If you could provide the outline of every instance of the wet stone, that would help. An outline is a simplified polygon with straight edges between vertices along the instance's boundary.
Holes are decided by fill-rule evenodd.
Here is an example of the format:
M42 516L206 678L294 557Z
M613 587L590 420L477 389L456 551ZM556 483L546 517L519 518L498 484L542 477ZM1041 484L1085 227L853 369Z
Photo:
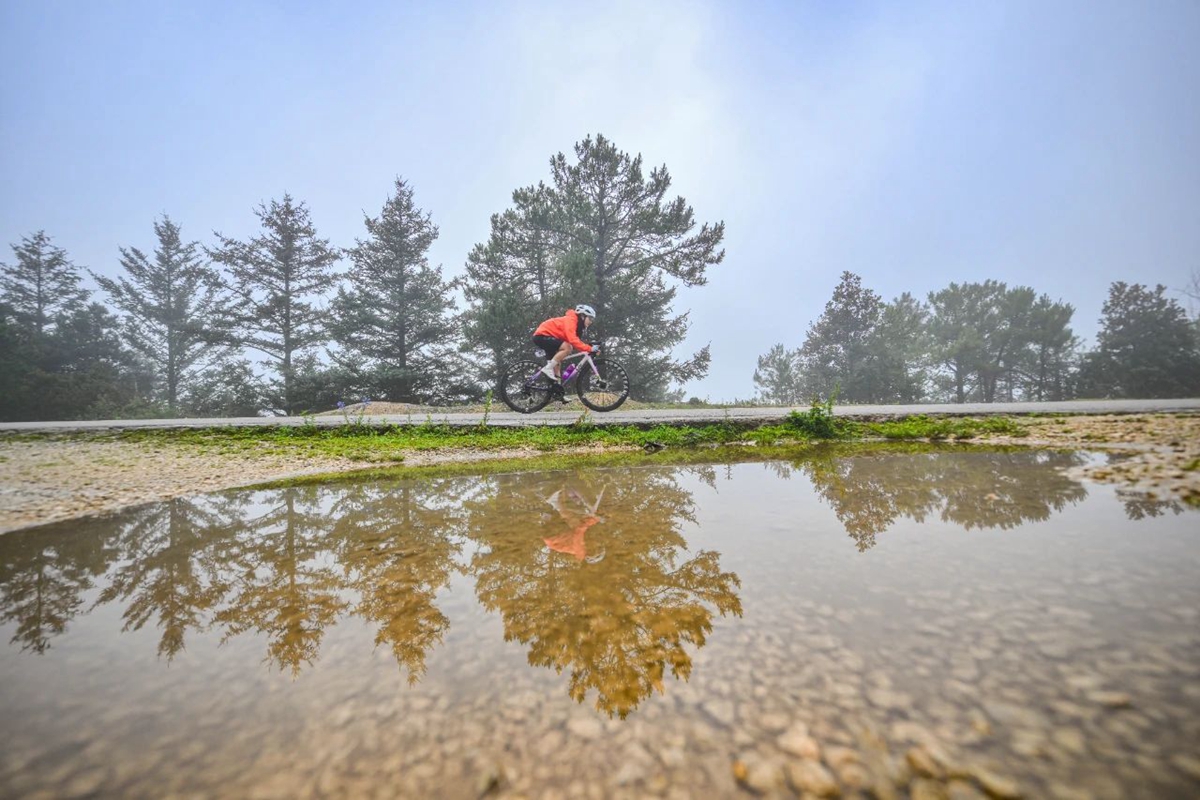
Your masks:
M784 767L789 784L798 792L807 792L820 797L834 797L840 795L840 790L836 781L828 769L814 761L805 760L789 762Z
M949 795L945 787L941 783L925 778L918 778L912 782L909 788L909 797L913 800L949 800Z
M1132 698L1126 693L1114 691L1096 691L1088 694L1088 699L1093 702L1108 708L1117 709L1128 708L1132 706Z

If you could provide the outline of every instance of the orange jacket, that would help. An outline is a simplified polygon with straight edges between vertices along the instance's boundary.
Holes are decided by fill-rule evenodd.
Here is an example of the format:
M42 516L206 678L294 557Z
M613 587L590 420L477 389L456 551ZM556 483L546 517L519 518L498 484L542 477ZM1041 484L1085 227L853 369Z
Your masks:
M592 347L580 340L576 332L579 318L577 313L572 308L562 317L549 319L539 325L533 335L538 336L550 336L568 342L575 348L584 352L592 352Z

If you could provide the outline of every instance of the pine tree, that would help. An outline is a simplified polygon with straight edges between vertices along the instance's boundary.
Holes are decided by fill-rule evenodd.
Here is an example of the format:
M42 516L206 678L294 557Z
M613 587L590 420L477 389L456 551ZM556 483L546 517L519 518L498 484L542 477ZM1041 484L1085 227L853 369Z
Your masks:
M428 213L415 206L413 189L399 177L395 183L395 194L387 199L378 218L364 217L368 238L360 241L349 252L354 264L349 287L341 289L333 305L333 336L343 349L335 359L364 377L372 395L391 401L417 403L453 394L446 382L446 362L450 359L457 334L452 318L452 285L443 279L441 268L430 266L426 253L439 234Z
M1076 353L1079 341L1069 325L1075 309L1070 304L1053 301L1043 293L1034 304L1029 318L1028 349L1024 370L1027 397L1039 401L1047 400L1054 401L1067 399L1071 392L1070 387L1077 364Z
M707 267L722 262L724 223L696 226L693 210L682 197L667 198L671 178L665 166L643 173L641 156L630 157L602 136L576 143L573 163L561 152L551 159L551 182L514 191L514 208L493 217L490 241L474 250L468 261L465 294L472 307L465 316L469 342L491 349L498 359L527 351L530 327L583 301L598 310L596 330L605 332L604 344L626 365L636 399L664 400L671 386L706 375L710 357L707 347L682 360L673 359L672 351L687 335L688 315L671 310L678 287L704 285Z
M298 410L292 389L296 358L315 345L327 340L327 312L316 303L336 282L333 266L340 258L339 251L317 235L306 206L285 195L282 201L259 206L255 213L262 225L263 233L245 242L215 234L221 244L209 252L211 258L228 268L228 287L232 294L231 320L237 344L262 352L280 376L274 384L272 403L287 415Z
M17 261L12 265L0 263L0 296L8 306L14 323L28 331L34 339L42 337L59 313L69 314L82 308L86 302L87 292L81 288L79 270L68 258L64 250L53 245L49 236L40 230L30 236L23 237L21 244L11 246Z
M120 263L128 277L113 279L93 274L96 281L109 295L113 304L126 315L123 321L125 341L151 368L161 387L170 412L178 412L181 391L194 376L193 369L215 354L211 346L221 339L222 308L218 274L200 259L198 242L182 242L179 227L165 215L153 224L158 243L152 259L136 247L122 248Z
M1185 311L1178 302L1165 296L1165 287L1159 284L1152 290L1145 285L1114 282L1103 308L1097 349L1088 355L1083 369L1085 386L1090 393L1119 397L1143 398L1192 396L1200 390L1200 349Z
M764 402L779 405L795 405L803 400L799 351L788 351L782 343L777 343L765 354L758 357L753 379L759 396Z
M874 402L911 403L921 401L926 395L929 378L929 341L927 325L929 314L927 306L906 292L882 307L878 324L868 339L867 347L874 367Z
M805 388L811 393L826 397L836 396L851 402L868 402L877 398L879 392L876 360L870 346L874 332L880 320L883 304L879 294L863 287L860 276L847 271L842 273L840 281L820 318L810 326L806 339L800 350Z

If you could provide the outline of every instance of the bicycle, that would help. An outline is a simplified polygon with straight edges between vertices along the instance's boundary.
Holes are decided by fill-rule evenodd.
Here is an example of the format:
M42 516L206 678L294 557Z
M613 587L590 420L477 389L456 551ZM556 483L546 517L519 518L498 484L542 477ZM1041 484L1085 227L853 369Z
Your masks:
M561 384L541 371L545 363L529 359L516 362L508 367L501 378L498 394L508 407L519 413L534 413L547 405L551 399L564 398L567 385L574 382L576 393L583 405L592 410L600 412L612 411L622 405L628 397L630 389L628 377L624 368L616 361L599 357L593 358L591 353L580 352L564 357L562 367L565 371L568 362L578 360L579 364ZM540 356L545 357L544 351L539 351Z

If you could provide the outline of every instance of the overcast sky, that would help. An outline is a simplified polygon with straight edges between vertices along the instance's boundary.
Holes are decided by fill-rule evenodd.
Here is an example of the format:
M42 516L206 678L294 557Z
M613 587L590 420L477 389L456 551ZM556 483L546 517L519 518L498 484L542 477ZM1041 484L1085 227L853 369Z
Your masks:
M167 212L189 238L211 243L213 230L241 238L256 233L255 205L289 193L308 204L320 234L345 247L362 234L362 212L375 215L401 175L442 232L429 255L449 276L460 274L468 249L488 236L489 216L508 207L513 189L549 179L548 158L599 132L652 165L665 164L701 222L726 222L726 261L711 270L709 286L679 291L677 310L691 310L692 328L681 354L712 343L712 370L686 392L715 400L751 397L755 359L777 341L796 348L846 269L888 300L906 290L922 297L954 281L1003 280L1074 304L1076 332L1092 337L1109 284L1116 279L1182 288L1200 263L1200 6L1196 0L985 2L676 2L581 3L61 2L0 0L0 236L6 244L42 228L80 265L115 275L119 246L154 247L152 221Z

